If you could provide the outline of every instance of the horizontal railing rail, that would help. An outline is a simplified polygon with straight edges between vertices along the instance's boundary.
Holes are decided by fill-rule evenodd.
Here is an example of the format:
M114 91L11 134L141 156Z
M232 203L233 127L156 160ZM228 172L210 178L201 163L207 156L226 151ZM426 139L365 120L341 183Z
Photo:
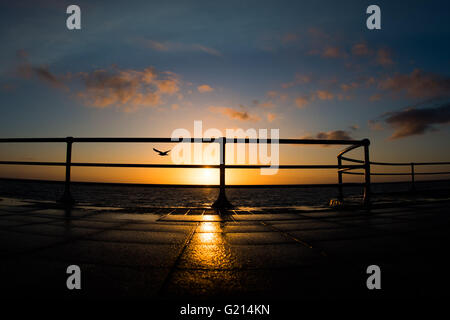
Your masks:
M233 165L225 163L225 146L227 143L266 144L276 143L280 144L303 145L348 145L349 147L342 151L339 155L355 149L359 147L364 147L365 153L365 161L358 161L359 164L342 164L341 162L336 165L332 164L306 164L278 165L277 169L338 169L338 175L342 175L341 170L347 170L364 169L366 180L362 185L364 186L364 203L369 204L370 186L370 174L367 174L370 169L369 162L369 153L368 148L370 143L368 139L358 140L343 140L335 139L331 140L319 139L272 139L227 137L215 138L125 138L119 137L115 138L96 138L68 137L64 138L0 138L0 143L66 143L66 162L38 161L12 161L4 160L0 161L0 165L48 166L62 166L66 168L65 177L65 187L64 194L61 200L68 205L74 203L70 190L71 182L71 167L107 167L130 168L187 168L191 169L204 168L220 169L219 196L213 206L218 207L225 207L230 206L225 194L225 188L227 188L225 181L225 169L252 169L271 168L271 166L259 164L255 165L243 165L237 164ZM72 162L72 145L75 143L181 143L219 143L221 147L220 150L220 158L221 160L219 165L195 164L167 164L133 163L110 163L88 162ZM339 182L340 189L344 185L350 185L342 183L341 178ZM275 186L290 186L288 185L272 185ZM353 183L352 185L361 185Z
M410 172L370 172L370 176L411 176L411 190L414 191L416 190L415 183L415 176L420 175L443 175L450 174L450 171L417 172L416 173L415 166L437 166L450 165L450 162L443 161L431 162L381 162L369 161L369 166L373 165L378 166L406 167L410 167ZM343 160L354 163L365 163L365 161L342 156L346 153L356 148L352 146L338 153L338 163L342 163ZM342 183L342 174L357 175L364 175L363 173L357 172L352 172L353 168L345 167L343 165L343 168L338 170L339 179Z
M111 137L105 138L90 138L68 137L66 138L0 138L0 143L42 143L65 142L69 139L74 143L78 142L91 143L147 143L151 142L164 143L177 143L181 142L188 143L220 143L223 138L161 138L143 138L139 137L129 138L115 138ZM281 144L301 144L346 145L352 145L359 146L363 145L366 139L362 140L320 139L273 139L269 138L265 139L257 138L225 138L225 143L271 143L273 142Z

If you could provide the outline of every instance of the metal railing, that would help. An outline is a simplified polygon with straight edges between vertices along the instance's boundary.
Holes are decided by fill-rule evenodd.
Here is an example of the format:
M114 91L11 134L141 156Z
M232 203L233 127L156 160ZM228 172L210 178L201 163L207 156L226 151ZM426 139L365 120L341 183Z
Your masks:
M337 157L338 163L342 168L338 169L339 195L339 199L343 200L342 177L343 174L358 175L365 175L365 180L370 186L370 176L410 176L411 182L411 191L416 191L415 180L415 175L439 175L450 174L450 171L419 172L414 169L418 166L450 165L450 162L378 162L368 161L368 156L364 156L364 160L360 160L342 156L355 148L352 146L340 152ZM370 172L370 165L401 167L409 167L411 172ZM342 163L343 160L348 162L364 164L366 166L365 173L355 172L354 173L352 168L345 168Z
M235 138L219 138L215 139L199 138L183 139L161 138L81 138L67 137L65 138L4 138L0 139L0 143L66 143L66 162L58 162L20 161L0 161L0 165L20 165L43 166L61 166L65 167L65 182L64 193L60 201L68 205L74 204L75 202L71 194L71 167L100 167L155 168L214 168L219 169L220 174L219 191L218 197L212 206L218 208L231 207L225 193L227 186L225 180L225 169L251 169L270 168L270 165L226 165L225 160L226 143L246 143L268 144L272 143L272 139ZM72 147L74 143L181 143L220 143L220 165L182 164L147 164L125 163L116 163L72 162ZM369 148L370 142L368 139L358 140L335 140L313 139L275 139L274 143L294 145L348 145L350 146L338 155L338 164L318 165L279 165L278 169L338 169L340 195L343 195L342 190L343 183L342 180L342 170L348 170L363 169L365 178L364 187L364 203L369 205L370 199L370 175ZM354 161L363 164L342 164L343 159L342 154L360 147L364 147L364 161L360 160Z

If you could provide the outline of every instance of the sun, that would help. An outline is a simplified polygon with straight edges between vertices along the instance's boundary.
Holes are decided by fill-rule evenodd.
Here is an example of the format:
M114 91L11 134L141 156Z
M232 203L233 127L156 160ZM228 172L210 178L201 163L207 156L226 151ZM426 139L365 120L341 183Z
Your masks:
M210 185L211 184L216 184L218 183L219 175L219 170L217 169L206 168L204 169L198 169L199 172L196 176L197 183Z

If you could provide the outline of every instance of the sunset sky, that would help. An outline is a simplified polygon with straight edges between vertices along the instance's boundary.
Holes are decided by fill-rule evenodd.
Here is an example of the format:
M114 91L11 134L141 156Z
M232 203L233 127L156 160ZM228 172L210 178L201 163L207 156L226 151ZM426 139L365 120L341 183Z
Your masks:
M370 139L372 161L450 161L450 107L450 4L445 1L377 1L382 13L382 30L367 30L366 23L368 1L125 1L1 1L0 8L0 38L3 48L0 52L0 137L170 137L173 130L183 127L193 132L194 120L202 120L204 129L249 128L279 128L281 138ZM217 183L218 171L98 169L74 169L74 180L163 183ZM160 145L104 145L74 146L74 161L131 162L170 162L170 158L158 158L151 148L171 148ZM229 175L229 183L290 183L335 182L336 172L281 172L276 176L261 177L256 170L249 174L239 171ZM0 159L64 161L64 145L0 145ZM280 163L336 163L337 147L281 147ZM63 168L0 166L0 177L63 179ZM77 3L81 9L82 30L67 30L66 25L66 6Z

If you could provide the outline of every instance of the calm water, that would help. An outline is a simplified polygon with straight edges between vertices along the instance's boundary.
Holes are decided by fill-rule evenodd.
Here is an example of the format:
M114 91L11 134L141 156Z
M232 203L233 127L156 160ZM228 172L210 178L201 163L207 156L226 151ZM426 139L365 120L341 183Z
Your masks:
M178 188L162 187L115 185L75 184L72 187L72 194L79 204L102 206L127 207L176 207L180 206L199 207L210 206L217 197L218 189L214 188ZM330 199L337 198L337 187L315 187L313 188L257 188L251 189L243 188L227 190L227 197L233 204L242 207L276 207L303 206L326 207ZM0 180L0 197L6 197L36 200L54 201L62 196L64 188L63 183L36 182L28 181ZM375 192L407 191L410 187L409 183L403 184L374 184L371 189ZM360 201L362 197L362 187L346 187L344 189L346 198L356 201ZM424 183L418 185L422 190L437 187L449 188L449 181L442 182ZM378 200L383 200L380 196L374 198Z

